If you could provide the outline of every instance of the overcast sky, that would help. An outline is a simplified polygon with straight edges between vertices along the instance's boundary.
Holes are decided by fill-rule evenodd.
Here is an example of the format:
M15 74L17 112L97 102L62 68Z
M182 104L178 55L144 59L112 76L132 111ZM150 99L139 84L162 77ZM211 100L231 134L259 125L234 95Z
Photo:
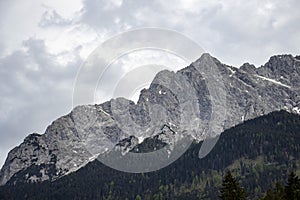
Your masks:
M154 0L150 1L132 0L125 1L119 0L74 0L70 1L54 0L11 0L9 1L0 1L0 119L0 165L2 165L9 150L20 144L27 135L33 132L43 133L48 125L57 118L68 113L72 108L72 91L76 74L81 64L94 49L102 42L114 35L127 30L146 27L156 27L174 30L184 34L194 40L205 50L223 62L237 67L246 62L254 63L257 67L264 64L271 55L290 53L295 55L299 54L300 34L300 16L299 7L300 1L296 0L166 0Z

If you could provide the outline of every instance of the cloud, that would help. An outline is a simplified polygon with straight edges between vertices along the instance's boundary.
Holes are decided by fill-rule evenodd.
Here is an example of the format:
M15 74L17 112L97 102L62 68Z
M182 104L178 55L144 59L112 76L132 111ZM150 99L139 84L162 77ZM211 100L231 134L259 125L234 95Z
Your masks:
M63 26L70 25L72 22L72 20L64 18L60 15L54 10L48 10L43 13L41 21L39 22L39 26L43 28L45 27L54 26Z
M71 108L73 83L80 65L97 46L102 42L116 34L127 30L145 27L158 27L175 30L188 36L197 42L207 51L226 63L238 66L247 61L260 65L267 61L270 55L285 53L299 54L300 32L299 22L300 18L299 6L300 2L296 0L254 0L250 1L242 0L177 0L129 1L115 0L111 1L99 0L75 0L71 3L67 1L55 0L32 0L26 1L12 0L10 1L0 1L0 108L0 131L1 135L0 148L1 153L0 160L4 159L6 152L14 146L20 143L27 134L35 131L42 132L51 121L68 112ZM136 62L141 62L139 57L135 55ZM116 72L112 71L112 75L120 75ZM111 80L107 80L106 84L111 84Z
M74 76L76 75L77 67L82 61L75 49L73 52L74 58L63 66L57 60L58 55L50 54L47 50L44 41L35 38L31 38L23 42L23 48L7 56L0 60L0 97L1 95L0 105L1 109L0 114L0 130L1 136L0 147L6 149L0 152L7 152L7 149L21 142L26 135L34 131L35 132L43 133L46 127L57 117L70 111ZM1 153L1 157L3 160L5 155Z
M299 2L294 0L284 1L243 1L245 0L233 1L211 1L208 3L205 1L190 1L189 7L195 7L189 13L180 7L184 8L184 2L177 4L172 4L164 1L165 10L169 10L169 16L163 19L176 19L177 15L181 15L179 23L182 31L187 34L203 45L205 49L225 62L238 66L247 61L253 62L257 65L263 64L270 55L282 53L297 53L296 41L291 38L299 35L299 26L297 26L295 20L299 20L300 15L297 9L299 6ZM180 14L172 14L177 12ZM179 28L179 25L174 26Z
M142 1L135 2L131 1L124 2L119 6L111 6L110 9L105 9L106 5L105 1L99 1L85 0L83 5L81 20L98 30L108 29L113 32L120 32L128 29L125 28L152 27L161 27L176 30L189 36L204 47L203 48L227 63L239 66L244 62L249 61L257 65L263 64L270 55L284 53L297 53L297 43L300 29L296 22L300 17L300 13L298 12L299 2L295 0L280 1L260 0L249 1L243 0L228 0L224 1L218 0L187 0L163 1L157 0L148 2Z

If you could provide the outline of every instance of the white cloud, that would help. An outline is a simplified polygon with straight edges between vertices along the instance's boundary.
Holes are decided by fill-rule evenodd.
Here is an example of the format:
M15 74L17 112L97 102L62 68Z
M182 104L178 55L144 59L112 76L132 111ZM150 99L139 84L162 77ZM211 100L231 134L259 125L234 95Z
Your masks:
M21 142L26 135L32 132L38 132L42 133L51 122L59 116L70 111L71 107L71 102L73 82L77 67L82 61L77 51L72 52L74 58L63 65L56 60L59 55L48 53L44 41L32 38L23 43L23 48L5 57L0 60L0 94L1 98L0 105L1 109L0 116L0 125L1 138L0 146L7 149L1 152L6 152L14 146ZM0 156L4 159L5 154Z
M111 98L122 97L136 101L137 97L132 98L133 94L137 95L135 89L138 88L148 87L155 76L158 72L164 69L167 69L171 71L176 71L189 64L186 60L178 56L166 51L150 49L146 49L137 51L129 52L124 55L117 60L111 63L109 68L99 77L99 81L97 87L95 91L96 102L102 102L110 100Z
M0 97L0 130L2 139L0 143L0 151L6 152L21 141L28 133L36 131L42 132L52 120L71 110L72 87L77 70L84 59L103 41L120 32L131 29L151 26L172 29L185 34L196 41L206 50L224 62L238 66L247 61L254 63L258 65L263 64L272 54L289 53L298 54L300 39L300 30L299 21L300 17L299 6L300 2L296 0L288 0L284 1L276 0L179 0L129 1L115 0L111 1L101 0L76 0L72 1L50 0L32 0L26 1L13 0L9 1L0 1ZM138 56L132 60L143 63ZM0 159L6 157L2 152Z
M39 24L40 27L57 26L62 26L67 25L72 23L72 20L64 18L55 11L57 10L48 10L43 13L42 18Z

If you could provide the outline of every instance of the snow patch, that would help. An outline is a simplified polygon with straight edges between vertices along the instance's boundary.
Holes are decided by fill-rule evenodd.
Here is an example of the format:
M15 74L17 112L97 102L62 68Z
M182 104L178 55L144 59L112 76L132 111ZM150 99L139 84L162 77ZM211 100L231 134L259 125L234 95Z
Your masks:
M175 127L177 126L174 124L175 123L169 122L168 123L172 128L172 126Z
M162 94L166 94L166 92L162 92L162 90L158 90L160 91L157 93Z
M109 114L103 110L101 109L99 109L101 112L108 116L110 116L110 114Z
M298 107L294 107L292 110L298 114L300 114L300 108Z
M229 76L231 76L237 72L229 67L226 68L229 69L231 73L231 75Z
M141 136L139 137L138 138L138 143L140 144L144 141L145 137Z
M100 154L101 153L97 154L96 154L88 158L89 159L85 161L80 165L79 166L75 163L74 163L72 168L70 168L68 172L62 176L65 176L69 174L78 170L86 165L90 162L95 161L93 160L97 159Z
M93 161L98 157L100 153L98 154L96 154L92 156L88 159L89 162Z
M258 75L254 75L259 78L273 83L287 88L291 88L291 86L289 86L280 82L273 79L268 78Z

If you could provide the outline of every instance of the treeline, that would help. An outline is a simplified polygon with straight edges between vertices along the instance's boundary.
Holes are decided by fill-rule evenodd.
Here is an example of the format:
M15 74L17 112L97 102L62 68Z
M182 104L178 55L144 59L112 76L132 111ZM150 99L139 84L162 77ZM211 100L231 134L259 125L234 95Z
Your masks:
M298 176L296 176L296 174L292 172L289 176L287 183L285 186L282 186L280 182L277 182L274 188L272 189L268 189L268 190L264 198L261 199L264 200L300 200L300 180Z
M279 182L276 183L273 189L268 189L264 197L261 198L261 200L299 200L300 198L300 180L298 176L293 172L291 172L288 178L286 185L284 186ZM240 186L240 185L236 179L231 173L232 172L228 171L223 180L222 185L219 191L220 195L219 198L223 200L244 200L248 199L247 197L247 193L244 188Z
M34 171L39 172L38 168L34 166L17 174L4 186L0 187L0 199L26 199L30 200L55 199L114 199L130 199L156 200L175 199L218 199L220 195L219 191L228 170L246 192L248 199L272 198L277 195L276 182L285 183L291 171L300 174L300 116L280 111L248 121L222 133L218 142L211 152L204 159L199 159L198 155L201 143L193 143L189 149L176 161L170 165L158 171L142 174L132 174L116 171L104 165L97 160L88 164L79 170L55 181L47 181L40 183L24 183L23 176Z

